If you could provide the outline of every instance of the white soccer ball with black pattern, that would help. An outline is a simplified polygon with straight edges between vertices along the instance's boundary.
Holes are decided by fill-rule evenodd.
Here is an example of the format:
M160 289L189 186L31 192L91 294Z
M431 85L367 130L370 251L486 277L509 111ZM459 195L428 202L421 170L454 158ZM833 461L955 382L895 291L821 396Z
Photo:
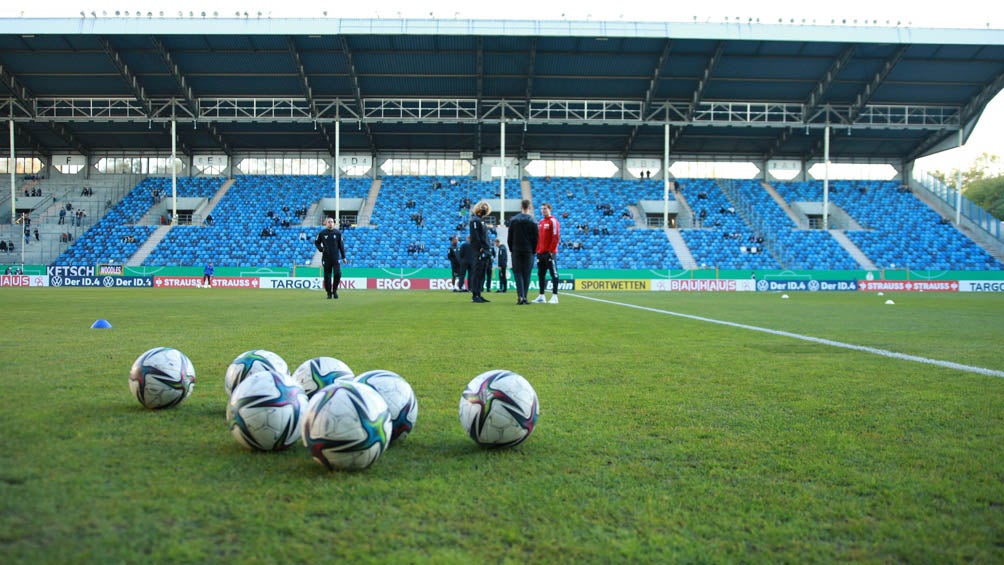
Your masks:
M309 450L312 457L328 469L351 470L362 470L373 464L388 447L392 431L391 419L386 403L378 392L368 385L343 378L321 389L310 399L304 420L302 435L304 444Z
M372 370L356 376L354 380L370 385L382 396L388 406L392 423L392 434L391 439L392 445L403 440L413 430L418 414L418 401L412 388L406 380L395 372L384 370Z
M308 400L302 388L288 380L288 376L274 371L259 371L248 376L234 389L227 406L227 421L232 434L241 445L249 449L261 451L282 451L295 443L301 438L301 427Z
M188 357L177 349L166 347L156 347L145 352L137 358L131 367L129 375L130 390L140 403L151 409L169 408L178 405L191 394L196 377L194 367Z
M227 368L225 376L225 390L228 396L245 379L250 375L260 371L274 371L288 376L288 365L279 355L271 351L263 349L253 349L245 352L236 357Z
M336 358L322 356L310 359L302 363L292 374L293 381L300 385L309 397L313 396L317 391L339 379L352 379L355 375L346 363Z
M470 438L480 445L488 447L512 447L524 441L534 432L539 414L539 404L537 394L529 382L519 374L505 370L493 370L481 374L470 381L462 394L459 405L459 417L464 430Z

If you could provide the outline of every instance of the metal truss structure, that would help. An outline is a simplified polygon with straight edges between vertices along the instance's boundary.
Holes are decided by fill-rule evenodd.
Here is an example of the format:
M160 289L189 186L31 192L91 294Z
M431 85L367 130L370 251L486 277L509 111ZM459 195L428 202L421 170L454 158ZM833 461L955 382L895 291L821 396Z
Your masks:
M278 98L149 99L88 97L84 98L45 98L0 100L0 114L16 122L167 122L192 123L261 122L312 123L357 122L366 124L401 123L496 124L503 122L538 125L645 126L760 127L795 127L818 128L829 126L853 129L890 129L957 130L962 126L962 108L957 106L913 105L822 105L810 108L803 104L785 103L700 101L696 104L667 102L647 104L641 101L591 100L503 100L396 98L331 99Z

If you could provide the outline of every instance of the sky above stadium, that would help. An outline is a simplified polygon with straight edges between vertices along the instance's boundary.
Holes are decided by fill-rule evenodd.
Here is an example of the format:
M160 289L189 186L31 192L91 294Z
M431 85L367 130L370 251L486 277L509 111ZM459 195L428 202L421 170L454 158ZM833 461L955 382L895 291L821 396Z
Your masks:
M644 0L583 0L572 3L548 3L537 0L511 0L499 2L393 0L335 3L310 0L294 3L268 2L261 0L220 0L211 2L191 0L154 1L146 0L49 0L38 3L2 3L0 17L80 17L82 12L87 17L135 17L149 13L156 17L203 17L230 17L239 16L283 18L309 17L358 18L551 20L600 21L732 22L795 25L876 26L987 29L1004 29L1004 9L987 0L957 0L951 3L916 2L906 8L906 3L868 0L843 0L839 2L807 2L803 0L767 0L755 3L744 0L707 0L685 4ZM922 168L944 170L964 166L983 153L1004 155L1004 137L997 134L1004 129L1004 94L1000 94L990 104L964 148L944 152L920 162Z

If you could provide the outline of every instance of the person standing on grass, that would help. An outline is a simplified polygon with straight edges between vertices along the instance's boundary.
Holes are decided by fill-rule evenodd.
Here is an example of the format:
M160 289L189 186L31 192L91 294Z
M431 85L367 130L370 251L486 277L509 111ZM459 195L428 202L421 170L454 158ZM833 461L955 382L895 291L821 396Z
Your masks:
M463 285L463 271L461 267L461 261L459 253L459 248L457 236L451 236L450 241L450 246L447 252L447 257L451 267L451 287L454 292L461 292Z
M532 209L531 200L525 199L521 203L521 212L510 219L507 240L509 249L512 255L512 267L517 296L517 305L523 305L528 304L527 297L533 262L533 256L537 248L538 232L536 222L530 213Z
M315 246L322 255L323 275L323 283L328 299L338 299L337 289L340 283L341 275L340 263L347 261L342 234L335 226L334 218L328 217L325 221L325 228L320 231L315 239Z
M205 288L212 288L212 281L214 273L214 265L211 260L204 268L204 274L202 284Z
M498 272L499 288L495 291L498 293L507 293L508 285L507 271L509 259L507 246L503 244L499 239L495 239L496 255L496 261L498 268Z
M558 304L558 277L556 267L556 257L560 236L560 225L557 219L552 214L552 206L548 203L541 203L541 212L543 217L538 223L538 238L536 250L537 256L539 287L540 295L532 302L537 303L543 303L547 302L544 295L546 289L547 277L550 273L553 289L552 296L549 302L553 304Z
M469 225L471 252L474 258L473 276L468 285L472 295L472 303L485 303L490 302L482 297L487 273L491 267L491 244L487 227L483 219L491 213L491 207L486 201L481 201L474 206L473 211Z

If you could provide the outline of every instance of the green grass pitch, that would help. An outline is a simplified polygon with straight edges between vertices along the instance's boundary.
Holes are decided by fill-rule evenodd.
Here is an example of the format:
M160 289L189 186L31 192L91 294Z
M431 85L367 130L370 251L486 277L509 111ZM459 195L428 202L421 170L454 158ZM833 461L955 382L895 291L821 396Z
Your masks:
M0 563L235 563L376 562L431 563L910 562L919 563L1004 563L1004 378L900 359L663 313L671 311L1003 372L1004 368L1004 294L792 293L789 300L767 293L599 293L562 296L561 304L516 307L514 294L490 294L491 304L470 304L469 296L447 292L345 291L337 302L307 291L4 288L0 293L4 322L0 339ZM387 368L409 379L421 404L414 433L362 473L327 472L298 445L283 453L251 453L238 446L226 427L223 376L230 359L249 348L271 348L294 368L315 355L337 356L358 372ZM514 450L482 450L463 434L456 415L461 391L474 375L499 367L523 374L538 391L542 413L534 434ZM139 353L158 345L177 347L191 358L198 374L195 391L180 407L148 411L130 395L126 373ZM113 329L89 329L98 318L110 321Z

